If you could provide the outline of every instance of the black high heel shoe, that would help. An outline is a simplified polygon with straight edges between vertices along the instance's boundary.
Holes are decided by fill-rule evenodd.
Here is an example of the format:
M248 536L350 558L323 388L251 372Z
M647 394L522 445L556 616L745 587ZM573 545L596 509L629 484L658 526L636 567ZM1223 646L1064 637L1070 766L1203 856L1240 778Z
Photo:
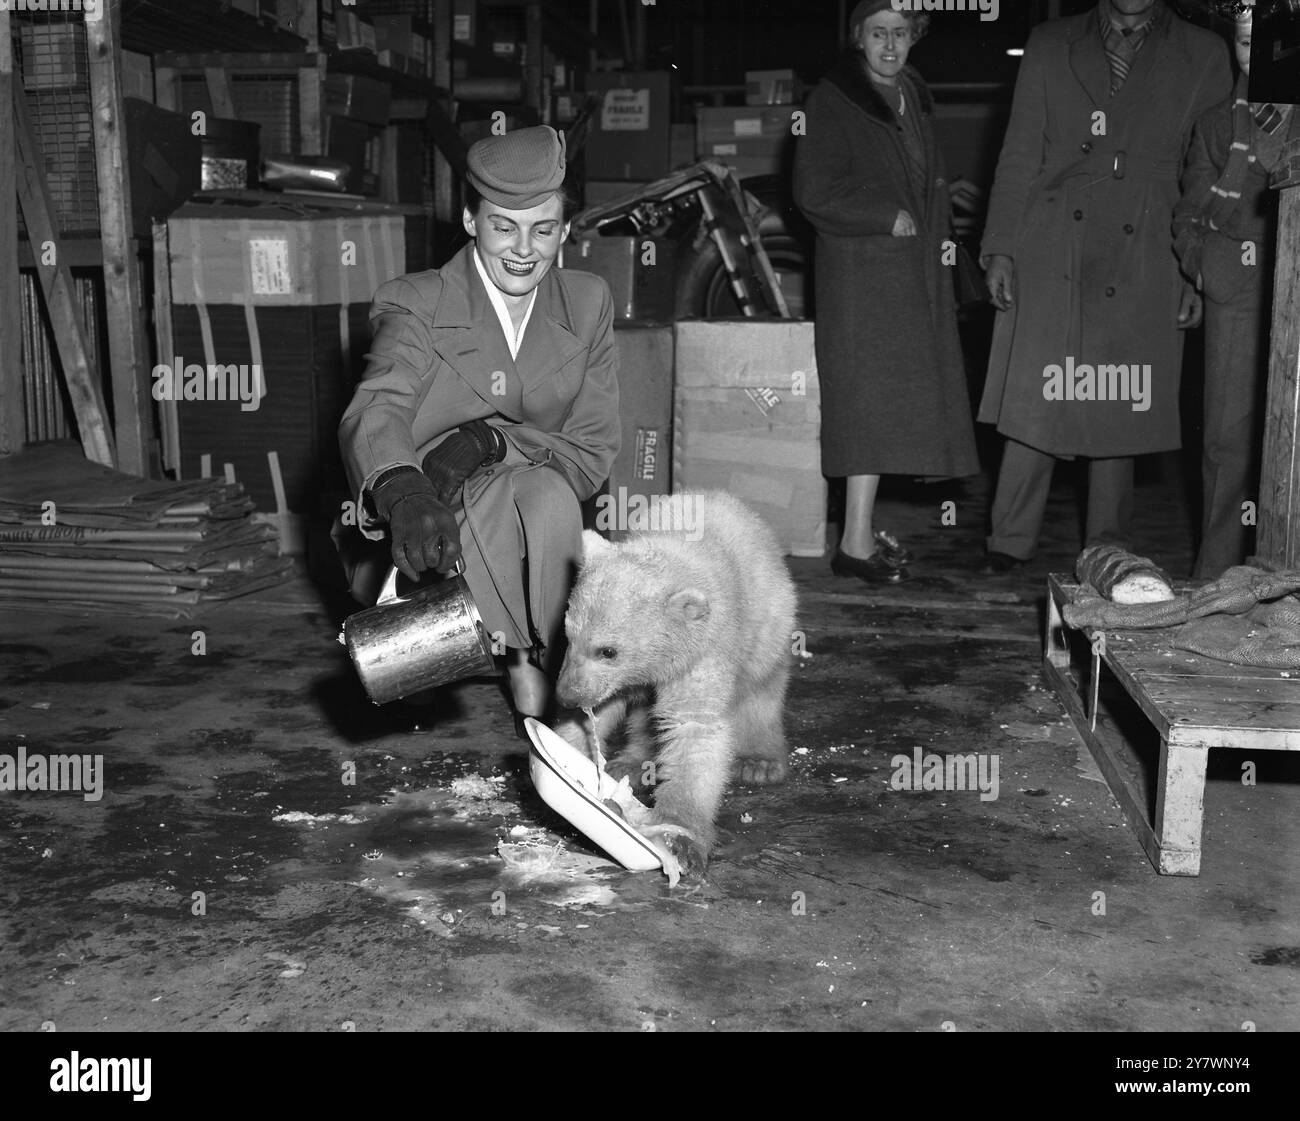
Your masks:
M831 569L834 574L841 577L856 577L868 583L899 584L910 578L906 568L891 564L879 549L868 558L862 559L849 556L838 548L831 561Z

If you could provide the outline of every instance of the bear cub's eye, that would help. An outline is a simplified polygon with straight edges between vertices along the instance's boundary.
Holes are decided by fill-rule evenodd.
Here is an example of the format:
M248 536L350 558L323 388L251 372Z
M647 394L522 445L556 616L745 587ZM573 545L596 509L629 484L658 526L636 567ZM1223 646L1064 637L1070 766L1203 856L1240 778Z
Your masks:
M597 657L603 660L614 660L617 656L617 650L609 646L602 646L597 648L596 653Z

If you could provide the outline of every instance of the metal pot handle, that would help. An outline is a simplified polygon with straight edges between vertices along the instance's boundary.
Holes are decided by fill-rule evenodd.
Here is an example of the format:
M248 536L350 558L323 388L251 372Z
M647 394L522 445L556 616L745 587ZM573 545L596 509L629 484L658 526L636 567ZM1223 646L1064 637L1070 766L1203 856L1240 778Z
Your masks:
M389 602L397 602L400 598L396 592L396 587L399 571L396 566L392 566L382 586L375 606ZM458 559L452 571L448 576L463 576L465 567L463 557Z

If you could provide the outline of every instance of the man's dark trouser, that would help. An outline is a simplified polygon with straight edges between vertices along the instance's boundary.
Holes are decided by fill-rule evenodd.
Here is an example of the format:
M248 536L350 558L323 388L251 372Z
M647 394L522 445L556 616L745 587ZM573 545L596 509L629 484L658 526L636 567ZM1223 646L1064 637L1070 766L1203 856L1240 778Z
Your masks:
M1027 561L1036 551L1057 457L1012 440L1007 439L992 508L992 532L987 541L987 549ZM1125 548L1130 547L1133 497L1133 457L1116 457L1090 460L1085 544L1115 544Z
M1202 456L1203 500L1202 538L1193 574L1197 578L1216 579L1226 568L1243 563L1248 543L1248 529L1243 523L1243 502L1258 499L1260 460L1259 422L1268 351L1267 292L1271 268L1241 266L1239 245L1232 244L1227 266L1241 281L1228 301L1206 299L1203 451ZM1222 252L1217 244L1208 246L1206 252Z

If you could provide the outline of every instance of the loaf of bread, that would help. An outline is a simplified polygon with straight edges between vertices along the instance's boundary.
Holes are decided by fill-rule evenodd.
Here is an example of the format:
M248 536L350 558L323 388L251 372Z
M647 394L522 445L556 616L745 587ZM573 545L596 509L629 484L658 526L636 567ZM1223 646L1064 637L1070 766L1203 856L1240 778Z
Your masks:
M1137 556L1113 545L1100 545L1087 547L1077 559L1075 574L1080 583L1089 584L1101 595L1118 604L1138 604L1162 602L1175 598L1168 575L1148 558Z

